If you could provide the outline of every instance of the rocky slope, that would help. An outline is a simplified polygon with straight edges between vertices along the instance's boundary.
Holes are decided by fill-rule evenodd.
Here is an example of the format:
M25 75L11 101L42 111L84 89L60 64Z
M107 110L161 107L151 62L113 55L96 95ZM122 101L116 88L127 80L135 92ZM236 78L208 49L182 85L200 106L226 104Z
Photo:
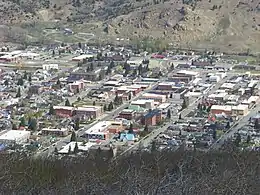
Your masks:
M108 38L113 37L123 37L140 39L149 37L156 39L164 39L177 45L184 47L212 47L231 50L243 51L249 48L253 51L259 50L260 36L260 2L257 0L162 0L103 0L96 1L88 0L56 0L52 1L46 0L5 0L0 3L1 24L17 26L23 23L48 22L59 21L64 24L76 24L83 27L89 23L98 25L88 30L94 32L100 36Z

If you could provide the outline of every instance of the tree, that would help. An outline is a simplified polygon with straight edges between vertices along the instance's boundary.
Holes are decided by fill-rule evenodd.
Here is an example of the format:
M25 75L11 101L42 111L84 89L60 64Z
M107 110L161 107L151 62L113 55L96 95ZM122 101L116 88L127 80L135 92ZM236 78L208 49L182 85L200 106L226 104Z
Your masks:
M5 86L8 86L9 84L8 80L5 80L4 83Z
M80 129L80 119L78 117L75 122L75 125L74 130L76 131Z
M79 96L77 99L78 102L82 100L81 99Z
M74 153L77 154L79 151L78 145L76 141L74 149Z
M30 124L28 124L28 128L31 130L36 131L37 129L37 120L34 118L32 118L30 122Z
M16 98L22 97L21 96L21 90L19 86L16 96Z
M12 130L17 130L18 129L15 123L13 123L12 126Z
M70 143L71 142L76 141L76 134L74 130L71 135Z
M103 108L104 111L107 111L107 108L106 103Z
M241 135L238 133L235 140L235 145L238 147L241 141Z
M23 86L24 82L22 78L19 78L18 81L17 85Z
M188 105L187 104L186 99L184 99L182 105L182 110L187 108Z
M97 105L96 104L94 100L93 102L93 106Z
M228 121L226 125L226 129L229 129L230 127L230 122Z
M65 104L65 106L71 106L71 105L68 99L66 99Z
M71 146L69 146L68 150L68 154L71 154Z
M54 115L55 113L55 109L54 111L53 105L50 105L49 112L50 115Z
M167 118L170 119L171 117L171 110L169 108L167 111Z
M170 94L170 98L173 98L173 94L171 92Z
M31 84L32 79L31 74L29 74L28 79L28 80Z
M131 100L132 96L131 93L129 93L128 98L128 100Z
M108 111L109 111L113 110L113 106L114 107L112 102L110 102L108 106Z
M93 71L94 69L93 61L90 65L90 71Z
M80 43L79 41L78 46L81 50L82 46L81 41Z
M128 133L133 134L134 133L133 128L133 124L131 123L129 127L129 129Z
M25 122L25 118L23 116L22 118L21 116L20 121L19 127L25 127L26 126Z
M202 107L201 103L198 103L197 109L200 111L202 111Z
M120 103L120 97L119 99L118 94L116 94L114 101L115 106L116 105L120 105L121 101Z
M183 119L182 118L181 114L179 114L179 120Z
M142 75L143 71L143 68L141 63L138 68L138 74L141 75Z
M247 141L246 139L247 144L249 144L251 140L251 137L248 133L247 137Z
M55 51L53 49L52 54L53 58L55 55Z
M145 125L144 130L144 132L148 132L149 130L148 125Z
M157 146L155 141L152 141L151 148L151 152L156 152L157 150Z
M57 86L60 86L61 84L60 80L58 79L56 83Z
M54 149L54 153L57 154L58 154L58 150L56 146Z
M259 121L260 120L256 119L255 118L254 129L259 129Z
M212 136L215 141L217 137L216 134L216 130L214 128L213 133L213 135Z
M27 80L27 75L28 75L26 71L24 73L23 79Z

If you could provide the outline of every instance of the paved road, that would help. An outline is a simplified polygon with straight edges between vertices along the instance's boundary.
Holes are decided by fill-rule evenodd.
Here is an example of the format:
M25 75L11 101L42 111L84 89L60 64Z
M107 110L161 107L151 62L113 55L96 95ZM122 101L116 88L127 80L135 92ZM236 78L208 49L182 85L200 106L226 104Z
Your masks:
M259 104L249 112L248 115L247 115L243 117L239 120L224 134L213 144L211 146L208 150L216 150L221 148L225 142L226 141L230 138L232 138L234 135L236 133L244 126L248 124L250 118L251 118L257 115L260 110L260 106Z

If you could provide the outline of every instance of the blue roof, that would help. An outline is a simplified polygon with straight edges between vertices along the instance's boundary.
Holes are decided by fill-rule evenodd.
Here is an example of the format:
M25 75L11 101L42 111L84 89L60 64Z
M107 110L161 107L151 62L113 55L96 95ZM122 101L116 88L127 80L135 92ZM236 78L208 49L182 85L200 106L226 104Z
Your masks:
M120 136L120 140L134 141L135 139L135 135L130 133L121 133Z
M147 113L144 117L146 118L150 118L156 115L158 115L162 112L159 110L152 110L152 111Z

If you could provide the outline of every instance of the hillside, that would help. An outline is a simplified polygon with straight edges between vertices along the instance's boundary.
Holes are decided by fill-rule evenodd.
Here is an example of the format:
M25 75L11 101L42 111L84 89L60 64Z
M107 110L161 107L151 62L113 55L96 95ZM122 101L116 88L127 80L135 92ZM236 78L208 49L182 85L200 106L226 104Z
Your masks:
M117 37L135 39L151 38L156 39L164 39L176 46L181 47L196 47L222 49L238 51L244 51L248 49L255 51L259 50L260 40L260 2L257 0L174 0L102 0L97 1L89 0L56 0L52 1L46 0L6 0L0 2L0 22L5 25L20 26L27 31L27 26L40 28L36 24L57 23L61 26L73 26L77 31L90 32L105 40L109 40Z
M26 157L12 155L8 156L1 155L0 164L0 194L8 195L11 194L43 194L58 195L69 194L118 195L141 195L145 194L158 195L178 195L182 194L193 195L221 195L225 194L234 195L240 194L253 195L259 194L259 156L259 152L253 152L242 153L234 152L224 152L208 153L176 151L177 152L151 153L134 154L119 160L117 162L105 161L97 156L96 159L66 157L60 160L43 159L33 160Z

